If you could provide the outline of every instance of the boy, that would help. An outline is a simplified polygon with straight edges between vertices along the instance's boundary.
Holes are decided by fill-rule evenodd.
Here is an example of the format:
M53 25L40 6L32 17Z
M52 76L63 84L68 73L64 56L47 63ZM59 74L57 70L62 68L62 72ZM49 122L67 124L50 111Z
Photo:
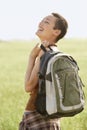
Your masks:
M39 44L37 44L33 49L30 54L29 58L28 65L25 77L25 90L26 92L30 92L30 98L25 109L25 111L22 122L20 124L20 130L53 130L60 130L59 121L59 119L47 120L46 120L36 111L35 106L35 100L37 95L38 87L38 75L40 64L40 59L43 54L44 54L43 50L39 47ZM37 29L36 35L40 38L41 42L46 49L49 50L48 47L49 46L51 46L54 51L58 49L57 48L56 43L62 38L63 38L67 31L68 26L67 22L64 17L56 13L52 13L52 14L47 16L39 23L38 30Z

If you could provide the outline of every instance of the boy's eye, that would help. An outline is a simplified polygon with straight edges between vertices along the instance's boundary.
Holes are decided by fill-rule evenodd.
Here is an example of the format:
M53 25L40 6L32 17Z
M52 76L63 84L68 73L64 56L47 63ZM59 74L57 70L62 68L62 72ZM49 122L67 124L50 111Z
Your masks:
M49 24L49 22L48 21L44 21L44 22Z

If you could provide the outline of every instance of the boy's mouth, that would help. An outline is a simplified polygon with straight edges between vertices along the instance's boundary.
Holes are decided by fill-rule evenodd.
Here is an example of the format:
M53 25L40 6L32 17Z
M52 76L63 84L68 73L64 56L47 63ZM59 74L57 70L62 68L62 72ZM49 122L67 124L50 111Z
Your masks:
M39 31L43 31L44 29L40 27L38 30Z

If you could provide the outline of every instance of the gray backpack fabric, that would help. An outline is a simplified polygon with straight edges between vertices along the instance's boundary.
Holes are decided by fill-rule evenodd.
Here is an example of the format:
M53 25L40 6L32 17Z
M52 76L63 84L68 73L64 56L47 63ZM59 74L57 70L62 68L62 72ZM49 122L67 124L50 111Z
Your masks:
M66 54L60 53L59 52L47 51L41 58L40 68L39 75L39 90L37 95L36 104L36 108L39 113L48 118L53 118L66 117L73 116L81 112L84 108L84 93L82 88L83 86L81 79L78 74L79 67L78 66L75 60L70 56Z

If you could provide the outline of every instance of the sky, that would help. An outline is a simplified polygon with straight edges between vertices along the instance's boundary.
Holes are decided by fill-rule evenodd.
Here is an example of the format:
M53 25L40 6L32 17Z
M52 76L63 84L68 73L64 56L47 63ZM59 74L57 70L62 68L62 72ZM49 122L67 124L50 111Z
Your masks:
M66 37L85 38L87 38L87 0L0 0L0 40L16 39L27 40L34 38L36 38L36 37L35 33L38 27L38 23L46 16L54 12L58 13L65 17L67 19L69 27L68 26L68 31L66 35Z

